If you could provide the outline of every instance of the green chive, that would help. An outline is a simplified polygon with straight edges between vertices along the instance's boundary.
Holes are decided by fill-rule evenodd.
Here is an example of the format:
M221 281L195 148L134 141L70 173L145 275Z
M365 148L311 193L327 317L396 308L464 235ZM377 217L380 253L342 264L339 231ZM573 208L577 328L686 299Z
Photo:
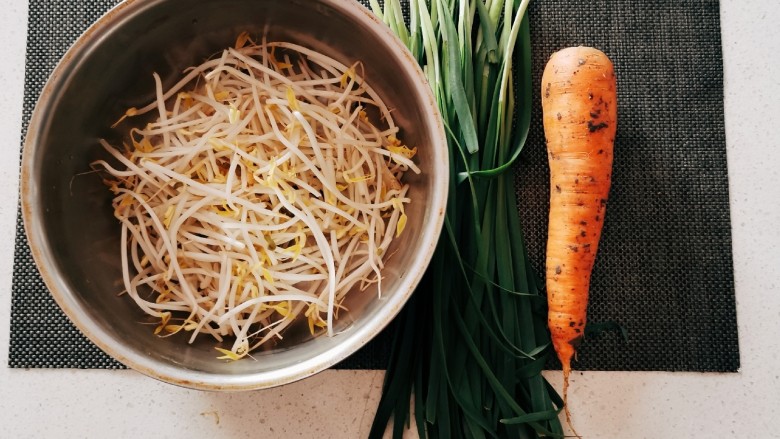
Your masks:
M514 176L507 170L514 168L526 141L531 119L531 73L530 30L526 13L529 0L411 0L409 29L401 20L400 0L386 0L383 10L376 0L370 5L407 46L424 70L440 110L447 133L450 163L450 191L445 220L445 229L423 283L399 316L383 393L371 433L383 432L393 415L393 435L400 435L409 420L410 400L414 398L414 415L418 435L434 438L541 437L563 437L558 415L563 401L541 374L552 347L546 325L546 302L541 292L543 284L528 259L514 187Z

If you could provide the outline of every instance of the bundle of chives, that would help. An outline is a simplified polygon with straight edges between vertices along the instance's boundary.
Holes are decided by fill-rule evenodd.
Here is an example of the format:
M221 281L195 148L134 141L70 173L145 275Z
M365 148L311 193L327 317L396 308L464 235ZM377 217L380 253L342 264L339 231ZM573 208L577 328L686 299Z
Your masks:
M527 138L531 113L530 33L526 11L529 0L409 0L409 27L404 20L400 0L386 0L383 5L371 0L372 9L397 35L421 65L432 88L448 132L451 175L445 231L422 285L399 317L383 391L370 436L381 438L392 416L394 437L401 437L414 399L414 415L420 437L562 437L563 433L558 417L563 402L541 374L550 346L541 280L535 275L527 256L510 169L517 159Z

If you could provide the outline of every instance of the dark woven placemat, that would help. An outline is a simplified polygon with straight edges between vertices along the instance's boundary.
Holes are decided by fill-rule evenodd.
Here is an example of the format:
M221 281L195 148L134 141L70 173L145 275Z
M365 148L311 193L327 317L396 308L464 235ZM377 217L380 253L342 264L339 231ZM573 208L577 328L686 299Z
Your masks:
M628 331L628 343L616 331L593 337L582 344L576 369L613 370L734 371L740 368L734 291L725 135L724 131L722 55L718 0L599 0L586 2L567 0L534 0L531 11L535 88L539 91L542 70L549 54L565 46L582 44L601 48L614 62L618 79L618 127L614 158L613 182L601 244L592 281L589 317L591 322L616 321ZM517 176L531 255L541 268L546 234L549 184L541 119L534 119L529 143L526 147L526 161ZM541 106L537 92L535 106L539 115Z
M737 371L739 362L733 280L723 108L722 67L718 2L714 0L664 1L624 0L533 0L530 8L536 87L548 55L562 47L581 44L602 48L614 61L619 79L619 120L612 190L603 239L592 285L591 322L616 321L628 331L628 342L613 331L592 337L581 347L577 369L622 370ZM122 366L87 341L69 322L50 297L37 272L19 220L17 230L13 282L9 366L18 367L118 368ZM23 134L36 99L49 73L72 41L116 1L109 0L73 1L30 0L23 122ZM541 120L536 116L518 173L518 190L529 250L537 268L542 268L546 227L548 177ZM339 365L343 368L381 368L387 362L388 331ZM535 115L541 111L536 92Z

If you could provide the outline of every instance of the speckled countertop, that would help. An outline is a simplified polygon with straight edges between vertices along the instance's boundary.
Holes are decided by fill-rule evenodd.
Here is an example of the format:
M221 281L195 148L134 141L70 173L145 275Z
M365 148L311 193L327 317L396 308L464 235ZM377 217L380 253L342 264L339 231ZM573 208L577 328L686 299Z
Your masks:
M724 57L726 124L734 248L734 264L742 369L735 374L616 372L575 373L570 396L574 406L574 420L580 433L589 438L780 437L780 269L780 188L780 29L780 3L775 0L721 0L722 33ZM0 72L0 137L6 160L0 160L0 236L5 236L0 245L0 437L74 437L286 437L353 438L365 437L378 402L383 376L381 371L327 371L303 381L271 390L233 394L198 392L163 384L131 371L80 370L12 370L6 367L9 338L10 293L18 183L17 157L22 103L27 6L25 0L0 0L0 41L4 50ZM558 388L561 383L557 373L548 376Z

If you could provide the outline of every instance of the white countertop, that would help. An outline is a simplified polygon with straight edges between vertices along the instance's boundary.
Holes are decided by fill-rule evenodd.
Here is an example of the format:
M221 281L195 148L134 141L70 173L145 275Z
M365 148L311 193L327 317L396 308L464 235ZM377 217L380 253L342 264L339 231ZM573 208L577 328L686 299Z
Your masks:
M570 400L578 432L589 438L780 437L780 268L780 163L780 10L778 0L721 0L721 12L725 83L726 128L730 182L734 267L742 369L739 373L577 372L572 376ZM5 237L0 244L0 423L3 437L185 437L193 439L211 437L366 437L379 398L383 375L380 371L326 371L304 381L270 390L232 394L199 392L163 384L132 371L83 370L19 370L7 368L14 236L18 185L18 155L22 106L27 8L26 0L0 0L0 41L4 50L0 75L0 136L5 159L0 161L0 236ZM560 389L559 372L546 375Z

